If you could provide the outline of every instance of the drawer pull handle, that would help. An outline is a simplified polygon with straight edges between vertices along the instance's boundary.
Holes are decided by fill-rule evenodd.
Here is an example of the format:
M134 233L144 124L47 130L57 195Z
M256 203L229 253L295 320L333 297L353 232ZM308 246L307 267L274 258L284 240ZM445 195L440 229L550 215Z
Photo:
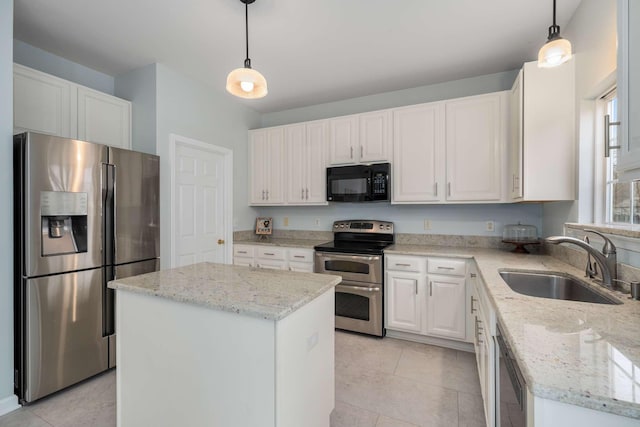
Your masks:
M305 256L301 255L294 255L294 258L305 258Z
M471 311L470 309L471 314L472 314L477 311L474 307L474 301L476 301L476 300L472 295L470 299L471 301Z
M472 278L476 278L477 276L477 274L475 273L470 273L470 277Z
M439 266L436 268L440 269L449 270L453 270L456 268L450 267Z
M411 265L412 264L401 263L397 263L394 265L399 266L406 267L410 267Z
M237 253L243 254L247 254L247 251L237 251Z
M271 256L275 256L275 254L273 253L266 253L265 251L264 255Z

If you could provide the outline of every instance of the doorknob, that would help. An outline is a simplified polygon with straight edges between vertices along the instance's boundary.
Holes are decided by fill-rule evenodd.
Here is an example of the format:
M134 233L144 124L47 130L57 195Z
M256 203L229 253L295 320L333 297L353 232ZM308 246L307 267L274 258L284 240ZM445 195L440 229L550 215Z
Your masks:
M225 243L226 242L222 239L218 239L217 241L218 245L221 245Z

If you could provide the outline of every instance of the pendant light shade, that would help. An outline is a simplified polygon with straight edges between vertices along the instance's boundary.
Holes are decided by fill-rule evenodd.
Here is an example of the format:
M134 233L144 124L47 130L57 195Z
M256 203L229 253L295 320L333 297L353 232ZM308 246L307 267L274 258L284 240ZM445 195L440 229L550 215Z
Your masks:
M547 41L540 50L538 56L538 66L542 68L549 68L558 66L572 58L572 48L570 42L560 36L560 27L556 23L556 0L553 0L553 25L549 28L549 32Z
M245 6L245 25L246 47L246 57L244 63L244 67L235 69L230 72L227 77L226 90L230 93L236 96L247 99L257 99L266 96L268 92L266 78L259 72L251 68L251 61L249 57L248 36L248 4L252 3L256 0L240 0Z

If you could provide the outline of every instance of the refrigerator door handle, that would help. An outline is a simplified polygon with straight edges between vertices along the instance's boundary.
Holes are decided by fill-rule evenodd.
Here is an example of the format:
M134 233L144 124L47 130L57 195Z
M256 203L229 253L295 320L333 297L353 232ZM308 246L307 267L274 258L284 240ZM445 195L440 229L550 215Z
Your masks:
M112 266L105 266L103 274L103 336L106 337L115 334L115 315L114 311L115 305L115 291L107 287L108 282L115 279L115 268Z
M115 165L104 163L102 165L102 185L103 231L103 263L108 266L114 264L115 238L115 221L114 217L115 211Z

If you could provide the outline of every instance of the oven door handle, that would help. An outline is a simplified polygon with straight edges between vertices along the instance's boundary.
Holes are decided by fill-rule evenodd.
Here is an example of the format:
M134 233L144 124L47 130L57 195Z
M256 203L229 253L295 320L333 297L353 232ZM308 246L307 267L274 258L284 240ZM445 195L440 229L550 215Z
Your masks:
M336 291L343 290L347 291L347 292L351 291L364 292L378 292L382 289L380 287L374 286L366 287L368 286L362 286L348 285L344 283L346 282L342 282L336 286Z
M344 260L367 261L376 261L380 260L380 256L374 256L352 255L340 255L333 253L326 253L316 252L317 256L326 259L330 258L331 259Z

